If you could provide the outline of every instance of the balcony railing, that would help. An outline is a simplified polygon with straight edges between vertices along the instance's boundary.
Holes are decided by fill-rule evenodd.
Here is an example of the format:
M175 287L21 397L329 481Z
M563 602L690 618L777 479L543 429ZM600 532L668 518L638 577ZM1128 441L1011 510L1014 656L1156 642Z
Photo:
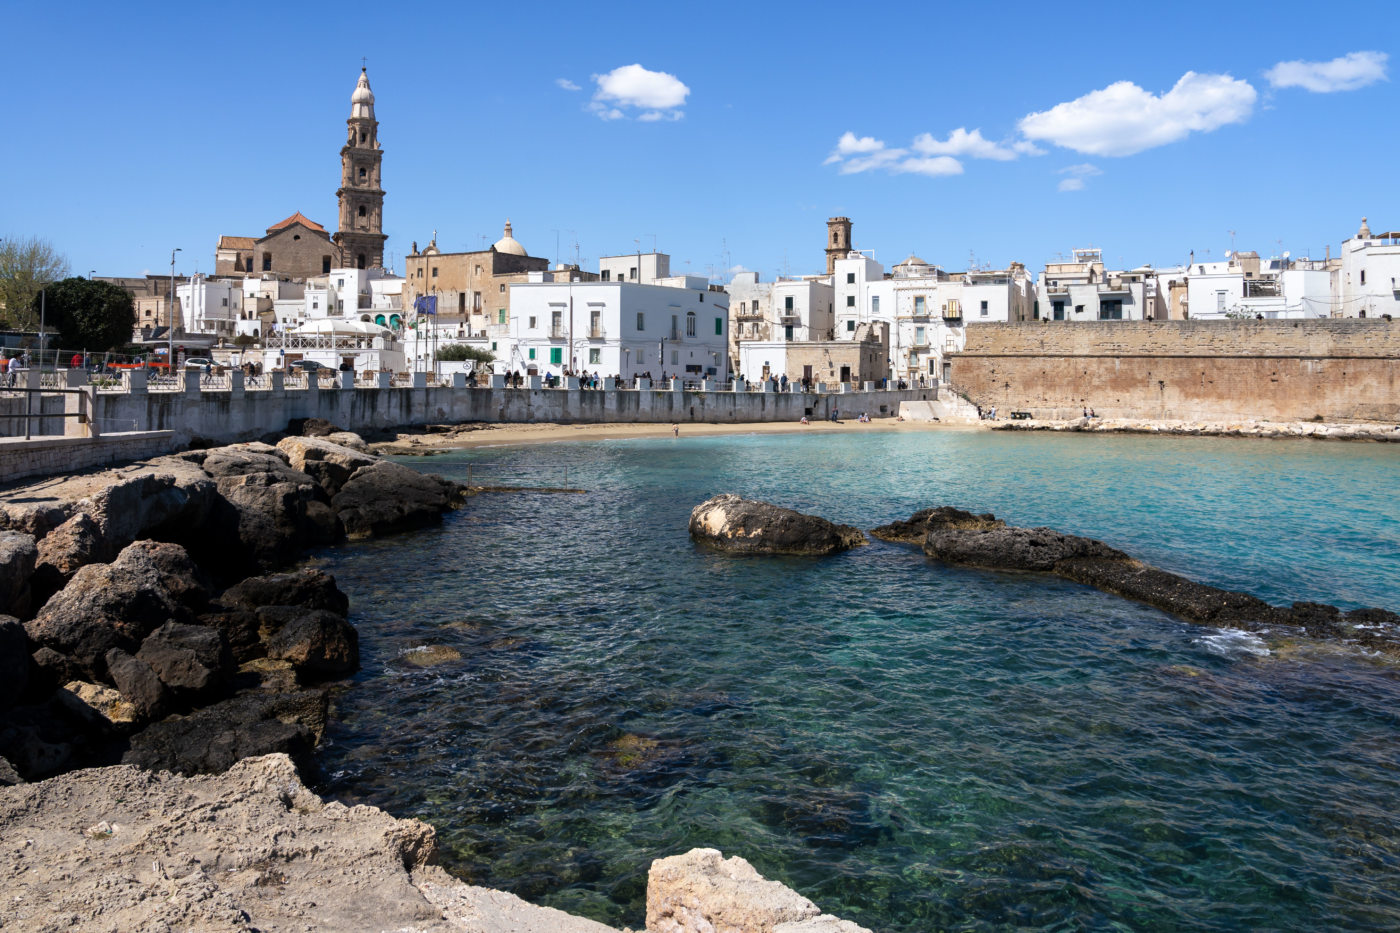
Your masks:
M604 328L600 325L590 326L588 335L589 339L604 339L605 335Z
M567 335L562 325L554 325L550 327L549 335L551 339L564 339Z

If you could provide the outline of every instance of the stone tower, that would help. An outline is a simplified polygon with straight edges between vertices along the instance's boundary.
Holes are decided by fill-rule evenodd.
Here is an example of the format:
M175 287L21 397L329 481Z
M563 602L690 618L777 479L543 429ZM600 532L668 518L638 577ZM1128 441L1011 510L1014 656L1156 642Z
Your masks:
M828 220L828 241L826 249L827 267L827 274L833 273L836 260L844 257L851 249L851 231L852 223L848 217L833 217Z
M337 192L339 204L339 229L334 238L345 266L357 268L382 267L385 236L382 232L382 206L385 192L381 189L381 167L382 153L377 136L378 124L374 114L374 97L366 73L363 68L352 96L352 112L348 122L348 138L341 151L342 169L341 185Z

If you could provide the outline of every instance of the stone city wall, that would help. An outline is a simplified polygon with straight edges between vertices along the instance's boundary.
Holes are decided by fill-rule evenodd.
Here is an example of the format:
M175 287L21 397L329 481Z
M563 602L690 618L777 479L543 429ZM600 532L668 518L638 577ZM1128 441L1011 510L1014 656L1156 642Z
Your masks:
M988 324L968 326L965 350L951 356L950 384L985 408L995 405L1001 414L1024 410L1042 418L1076 418L1087 405L1102 417L1194 420L1347 421L1400 421L1400 324L1382 320L1266 320Z

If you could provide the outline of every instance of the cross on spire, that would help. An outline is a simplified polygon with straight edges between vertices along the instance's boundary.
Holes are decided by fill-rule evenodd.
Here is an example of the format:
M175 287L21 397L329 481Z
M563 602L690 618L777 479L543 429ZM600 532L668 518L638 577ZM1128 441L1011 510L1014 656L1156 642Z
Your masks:
M367 57L362 57L362 71L367 71Z

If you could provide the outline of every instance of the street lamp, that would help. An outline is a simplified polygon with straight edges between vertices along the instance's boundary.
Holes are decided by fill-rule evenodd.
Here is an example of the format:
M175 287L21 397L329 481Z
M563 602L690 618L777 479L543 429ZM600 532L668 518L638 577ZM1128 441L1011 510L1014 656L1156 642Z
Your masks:
M171 258L171 267L169 309L169 320L167 370L168 375L174 375L174 362L173 339L175 323L175 253L183 250L179 248L173 248Z

